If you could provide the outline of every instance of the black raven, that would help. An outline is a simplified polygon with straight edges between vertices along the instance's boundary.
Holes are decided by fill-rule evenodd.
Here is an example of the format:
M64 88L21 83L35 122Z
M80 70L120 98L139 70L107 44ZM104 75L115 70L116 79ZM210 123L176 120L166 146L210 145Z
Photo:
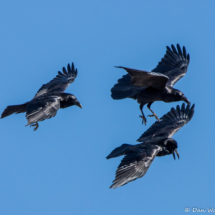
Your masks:
M64 92L67 88L75 79L77 75L77 69L75 69L73 62L71 66L68 63L67 70L64 66L62 72L58 71L58 75L52 80L48 83L43 85L39 90L31 101L25 103L20 105L16 105L8 106L4 111L0 117L3 118L15 113L17 114L26 112L26 116L28 123L26 126L30 125L35 127L34 132L39 127L38 122L55 116L60 108L66 108L73 105L77 105L78 107L82 108L80 103L74 95L70 94Z
M143 107L146 103L148 108L153 114L148 116L154 116L158 121L160 120L154 112L150 108L153 102L158 101L170 102L183 101L190 105L190 101L186 98L182 92L178 90L173 88L174 84L186 74L187 70L190 60L190 56L186 52L185 46L183 48L183 52L177 43L177 49L171 44L171 49L167 46L167 50L164 56L158 64L156 68L149 72L119 66L118 68L123 68L129 73L118 80L118 83L111 89L112 95L111 93L112 98L117 100L120 99L129 98L136 99L140 106L142 122L146 123L146 119L143 112Z
M173 154L175 160L175 152L179 159L179 155L177 149L177 142L171 138L177 131L185 125L191 120L194 113L194 104L191 108L188 104L186 108L184 102L181 107L177 106L176 109L172 108L169 112L162 117L160 123L158 120L145 132L142 135L137 141L142 142L137 145L124 144L118 147L111 152L107 157L108 159L120 156L125 155L120 164L116 172L116 176L114 181L110 188L115 188L119 187L144 176L151 164L155 157L156 156L163 156Z

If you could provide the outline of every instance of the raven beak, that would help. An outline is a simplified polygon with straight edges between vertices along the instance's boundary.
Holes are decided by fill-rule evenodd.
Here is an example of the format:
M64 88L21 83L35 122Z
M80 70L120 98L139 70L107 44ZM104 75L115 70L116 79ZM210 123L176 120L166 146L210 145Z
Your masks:
M179 158L179 154L176 148L172 153L173 155L174 161L175 159L175 152L177 154L178 160Z
M82 110L82 106L81 103L77 101L75 105L81 108Z
M189 106L190 105L190 101L184 96L182 97L182 101L186 102Z
M173 156L173 157L175 161L175 155L174 151L172 152Z
M178 149L173 150L176 152L178 159L180 158L179 154L177 150Z

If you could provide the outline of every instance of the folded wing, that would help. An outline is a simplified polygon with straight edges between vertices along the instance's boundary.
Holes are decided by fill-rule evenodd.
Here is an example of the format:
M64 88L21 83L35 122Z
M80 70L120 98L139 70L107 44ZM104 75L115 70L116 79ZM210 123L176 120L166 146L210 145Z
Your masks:
M111 90L111 96L112 98L117 100L122 99L129 98L136 99L138 94L143 90L146 88L142 87L138 87L133 85L131 85L131 76L129 74L125 74L127 75L121 76L123 77L119 79L117 84L115 84L113 88Z
M176 48L172 44L170 49L167 45L167 50L165 55L164 56L158 64L156 68L152 70L152 72L159 73L161 73L169 77L169 79L167 83L167 85L173 87L174 84L186 74L190 60L190 58L189 54L186 53L186 50L184 46L182 51L178 43L177 46L177 51Z
M28 121L28 123L26 126L31 124L34 123L48 119L55 116L57 112L60 108L60 103L58 99L53 97L52 98L41 100L34 100L28 104L26 113L26 117Z
M177 105L176 109L172 108L169 112L162 117L160 122L158 121L156 122L145 132L142 135L142 136L136 141L143 142L152 138L160 137L165 138L170 138L180 129L189 122L192 118L194 113L194 109L195 105L194 105L190 108L189 104L185 109L185 104L183 103L180 109L179 105Z
M75 69L73 62L70 68L70 66L68 63L67 69L67 71L65 67L62 68L63 73L59 71L58 70L58 75L52 80L49 83L45 84L41 87L37 93L34 98L35 98L48 93L63 93L67 88L75 79L77 75L77 69Z
M116 188L124 185L128 183L144 176L158 152L161 151L161 147L155 145L151 145L147 144L149 145L143 145L136 147L132 147L132 149L128 151L126 155L122 160L116 172L116 176L114 181L110 188Z

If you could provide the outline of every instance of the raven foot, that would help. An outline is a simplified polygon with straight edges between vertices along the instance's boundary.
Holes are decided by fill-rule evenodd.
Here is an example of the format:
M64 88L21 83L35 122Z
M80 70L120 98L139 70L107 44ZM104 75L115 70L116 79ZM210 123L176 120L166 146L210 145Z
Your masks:
M30 127L35 127L34 130L35 131L38 129L39 125L37 122L34 124L30 125Z
M153 112L153 115L147 115L150 117L155 117L160 123L160 120L157 115Z
M138 117L142 118L142 125L144 122L145 126L147 121L144 115L141 116L141 115Z

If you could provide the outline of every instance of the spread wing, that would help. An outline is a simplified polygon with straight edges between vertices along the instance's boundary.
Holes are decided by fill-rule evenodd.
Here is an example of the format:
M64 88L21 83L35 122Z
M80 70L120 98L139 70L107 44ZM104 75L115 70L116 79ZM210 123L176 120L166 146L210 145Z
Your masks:
M167 48L166 54L164 56L158 64L156 68L152 70L152 72L159 73L161 73L169 77L169 79L167 83L167 85L173 87L174 84L186 74L190 60L190 58L189 54L186 53L186 50L184 46L183 47L183 52L181 49L178 43L177 45L177 51L174 45L171 45L171 50L167 45L166 49Z
M122 186L128 183L144 176L158 152L161 151L161 147L155 145L151 145L147 144L149 145L143 145L135 147L128 151L127 155L123 158L116 172L116 176L114 181L110 188L114 189L118 187Z
M120 66L116 68L122 68L126 70L129 74L131 77L131 85L133 85L139 87L151 87L149 86L160 89L164 88L169 79L166 75L153 72L149 72L140 70L132 69Z
M63 73L59 71L58 70L58 75L52 80L46 84L45 84L41 87L37 93L34 98L38 97L45 94L50 93L56 92L57 93L63 93L71 83L73 83L77 75L77 69L75 69L73 62L70 68L70 66L68 63L67 69L67 71L65 67L62 68Z
M183 103L180 109L179 105L177 105L176 109L172 108L169 112L162 117L160 122L158 121L153 124L147 131L142 134L142 136L136 141L143 142L147 140L147 139L159 137L166 138L170 138L180 129L189 122L192 118L194 113L194 109L195 105L194 105L190 108L189 104L185 109L185 104Z
M31 101L27 106L26 117L28 121L28 123L26 126L31 124L34 123L48 119L55 116L57 112L60 108L60 103L58 99L54 97L51 97L51 98L39 100L38 99L36 100Z

